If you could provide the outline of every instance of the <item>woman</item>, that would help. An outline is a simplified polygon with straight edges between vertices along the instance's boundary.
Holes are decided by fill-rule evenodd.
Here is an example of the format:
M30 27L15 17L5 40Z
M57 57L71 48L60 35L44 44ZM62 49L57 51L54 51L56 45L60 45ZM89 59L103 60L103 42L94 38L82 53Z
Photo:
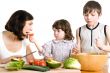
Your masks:
M27 43L27 39L28 35L32 33L32 32L33 16L29 13L27 11L21 10L19 10L14 13L12 15L9 20L5 26L6 31L3 31L0 35L0 63L3 64L7 63L8 62L13 58L23 58L26 62L30 62L29 61L34 59L33 55L32 54L25 57L22 56L26 56L24 55L31 53L30 47L28 41ZM31 38L33 37L32 35L28 38L32 37ZM30 41L32 42L31 39Z

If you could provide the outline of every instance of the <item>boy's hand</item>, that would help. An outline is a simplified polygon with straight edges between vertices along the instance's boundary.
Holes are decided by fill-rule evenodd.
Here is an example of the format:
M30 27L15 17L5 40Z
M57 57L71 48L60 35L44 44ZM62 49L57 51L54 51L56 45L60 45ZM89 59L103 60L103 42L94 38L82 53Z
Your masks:
M96 39L96 47L99 48L103 45L102 44L100 39Z
M100 42L103 42L99 39L96 39L96 47L101 50L105 51L103 47L103 44Z

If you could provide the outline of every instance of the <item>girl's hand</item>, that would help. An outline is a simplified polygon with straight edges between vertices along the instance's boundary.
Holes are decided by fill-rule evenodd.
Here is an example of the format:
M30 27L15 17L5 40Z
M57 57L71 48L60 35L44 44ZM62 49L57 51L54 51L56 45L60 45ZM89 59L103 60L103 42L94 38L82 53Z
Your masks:
M30 42L35 43L36 39L35 41L34 34L29 34L29 38Z
M53 59L53 57L49 57L45 56L45 60L49 60Z
M78 54L79 52L79 50L75 48L72 50L72 54Z
M34 33L32 32L28 32L27 34L30 41L30 42L35 43L35 41L36 41L34 37Z

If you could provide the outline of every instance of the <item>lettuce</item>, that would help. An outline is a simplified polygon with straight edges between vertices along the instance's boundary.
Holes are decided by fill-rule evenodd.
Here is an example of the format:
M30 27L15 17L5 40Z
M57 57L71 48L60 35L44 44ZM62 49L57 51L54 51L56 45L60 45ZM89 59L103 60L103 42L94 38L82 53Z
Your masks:
M81 67L81 66L77 59L69 57L69 58L64 61L64 68L71 69L80 69Z
M6 64L5 68L8 70L19 70L23 67L24 63L24 61L22 60L18 60L20 61L10 61L10 62Z

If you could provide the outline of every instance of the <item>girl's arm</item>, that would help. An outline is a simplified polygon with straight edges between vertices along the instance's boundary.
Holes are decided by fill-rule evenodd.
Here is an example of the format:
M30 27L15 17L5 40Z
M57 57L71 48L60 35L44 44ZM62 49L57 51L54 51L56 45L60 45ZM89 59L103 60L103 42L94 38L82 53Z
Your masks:
M43 51L42 47L39 45L37 40L35 39L34 34L32 35L33 34L30 35L29 33L29 38L30 42L34 43L39 52L42 53Z
M34 41L34 43L40 53L44 52L43 51L43 48L39 45L37 41Z
M52 49L51 45L52 47L51 43L53 41L49 41L51 42L45 43L42 47L43 47L43 53L45 57L45 59L52 58L53 58L52 53Z

